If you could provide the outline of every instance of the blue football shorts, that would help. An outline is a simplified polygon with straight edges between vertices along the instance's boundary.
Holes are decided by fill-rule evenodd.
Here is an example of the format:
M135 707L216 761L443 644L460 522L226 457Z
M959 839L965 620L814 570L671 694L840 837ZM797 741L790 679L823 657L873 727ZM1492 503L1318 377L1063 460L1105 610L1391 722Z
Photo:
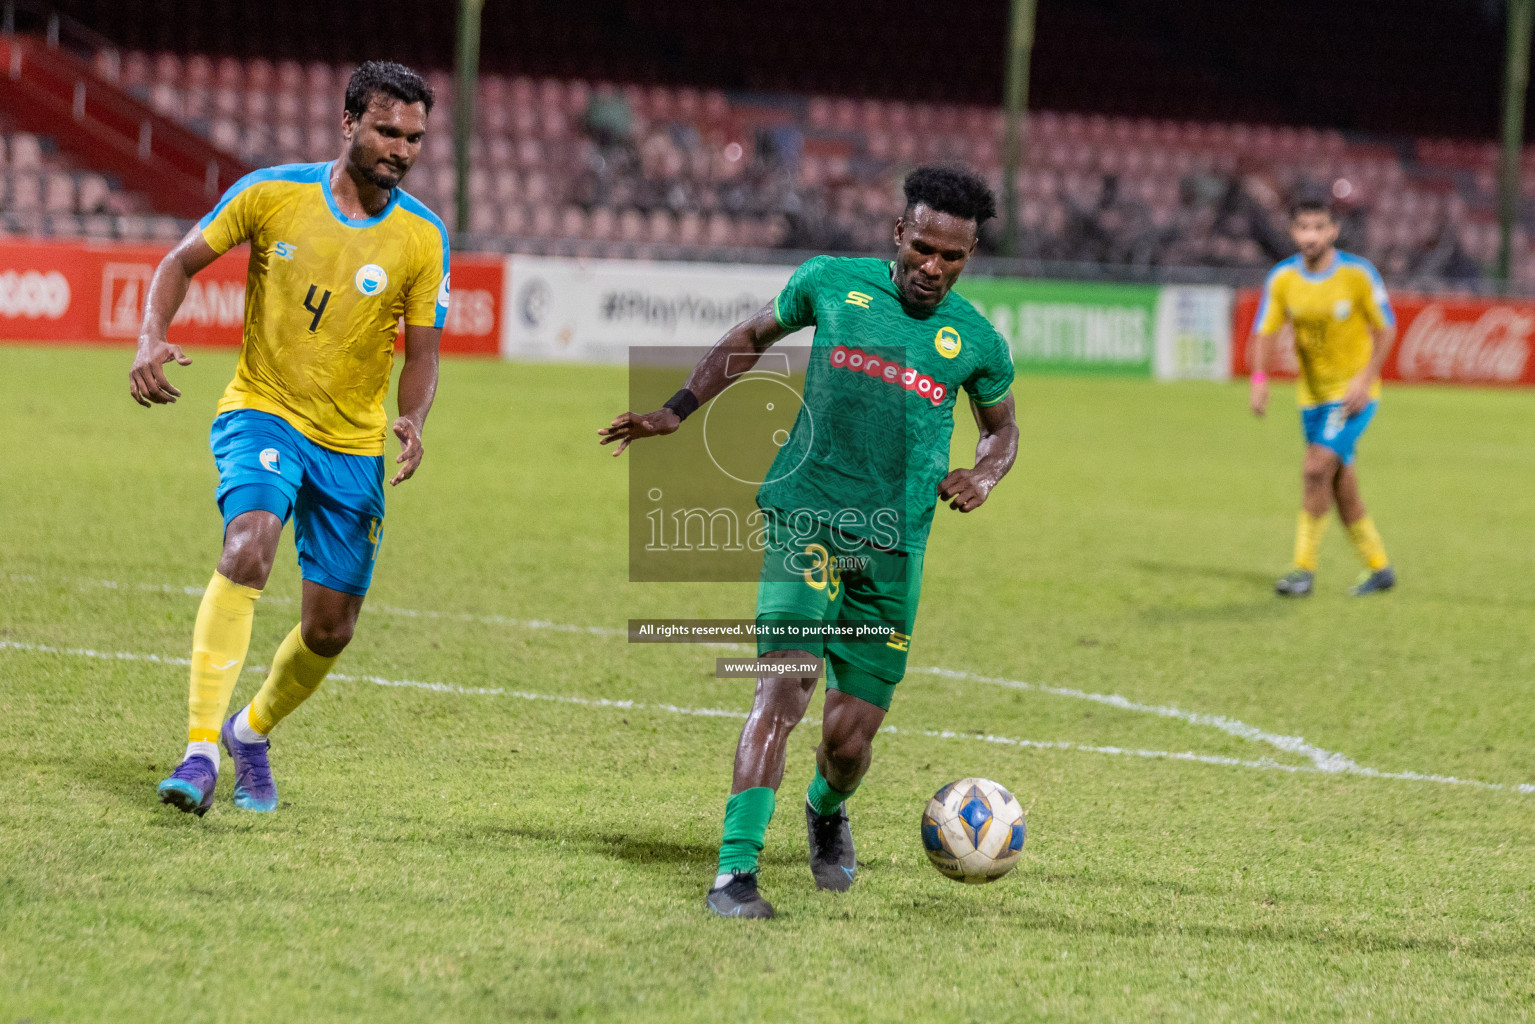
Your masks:
M294 519L297 554L303 578L328 588L360 596L368 591L382 533L384 457L340 453L314 443L277 415L242 408L217 415L210 430L210 444L220 476L216 497L226 527L237 516L255 510L268 511L284 522Z
M1353 416L1345 416L1342 402L1330 402L1302 408L1301 415L1304 434L1308 444L1320 445L1336 452L1345 466L1354 462L1356 444L1376 413L1379 401L1373 400Z

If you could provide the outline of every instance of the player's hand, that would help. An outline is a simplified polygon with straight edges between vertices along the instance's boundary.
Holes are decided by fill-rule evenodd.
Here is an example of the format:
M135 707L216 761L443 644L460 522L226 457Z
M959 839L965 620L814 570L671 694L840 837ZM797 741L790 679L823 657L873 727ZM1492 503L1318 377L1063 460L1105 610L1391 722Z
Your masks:
M1351 417L1357 414L1369 403L1372 381L1367 372L1358 375L1352 380L1345 395L1343 403L1343 411L1346 417Z
M172 404L181 396L181 392L168 382L161 367L172 360L183 366L191 364L192 360L184 354L180 346L170 344L163 339L141 339L130 375L130 394L137 403L147 408L155 404Z
M627 412L614 419L608 428L600 428L597 432L602 439L599 444L605 445L618 441L618 447L612 454L616 458L636 439L669 434L677 430L681 421L676 412L668 408L642 415Z
M979 507L986 499L995 482L988 480L977 474L974 469L953 469L938 485L939 498L949 502L949 507L962 512L969 512Z
M1265 416L1269 395L1269 385L1267 380L1254 378L1250 384L1250 392L1249 401L1252 412L1259 417Z
M391 486L397 485L411 477L419 466L424 454L420 430L414 421L406 417L399 417L392 425L392 430L402 443L402 449L395 461L403 466L390 481Z

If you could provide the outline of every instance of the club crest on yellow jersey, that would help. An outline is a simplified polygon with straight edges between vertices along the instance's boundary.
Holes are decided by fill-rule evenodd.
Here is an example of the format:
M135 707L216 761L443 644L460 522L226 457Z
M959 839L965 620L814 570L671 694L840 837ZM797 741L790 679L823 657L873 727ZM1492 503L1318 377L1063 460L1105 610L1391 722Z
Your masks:
M354 278L354 283L358 291L366 296L373 296L379 294L388 286L388 273L379 265L370 263L359 268Z

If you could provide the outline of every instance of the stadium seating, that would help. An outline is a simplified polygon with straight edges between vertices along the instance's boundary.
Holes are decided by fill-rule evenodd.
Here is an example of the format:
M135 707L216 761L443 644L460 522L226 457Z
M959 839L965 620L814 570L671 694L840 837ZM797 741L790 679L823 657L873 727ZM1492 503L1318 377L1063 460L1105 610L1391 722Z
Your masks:
M904 170L921 161L961 160L1001 185L1002 114L994 108L780 95L733 95L687 88L486 75L481 79L468 190L469 226L476 244L551 251L651 254L679 249L776 248L869 252L885 245ZM1283 213L1287 198L1301 191L1333 195L1344 212L1344 245L1369 255L1394 282L1474 281L1484 276L1495 254L1495 147L1447 141L1385 142L1347 138L1337 130L1183 121L1034 112L1018 177L1023 257L1069 263L1206 268L1223 276L1252 276L1288 250ZM346 66L131 52L97 68L155 107L255 165L333 157ZM458 203L450 131L433 131L408 187L453 224ZM452 79L439 70L430 76L439 101L435 124L451 125ZM1527 230L1516 236L1522 284L1535 285ZM983 240L989 251L999 248L999 224ZM1531 152L1526 181L1535 184L1535 151Z
M173 217L153 215L143 195L123 189L113 177L81 169L62 156L47 138L13 129L0 117L0 234L98 239L177 239L186 231L188 224Z

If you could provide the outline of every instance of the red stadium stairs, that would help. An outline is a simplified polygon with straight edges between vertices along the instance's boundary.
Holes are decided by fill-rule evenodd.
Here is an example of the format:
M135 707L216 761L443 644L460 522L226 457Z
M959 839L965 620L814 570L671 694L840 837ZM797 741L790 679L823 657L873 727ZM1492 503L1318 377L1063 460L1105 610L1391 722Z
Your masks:
M21 129L49 135L83 166L118 175L126 186L145 195L159 212L187 218L201 217L230 185L252 169L186 127L162 115L96 73L85 61L35 35L0 36L0 106Z

